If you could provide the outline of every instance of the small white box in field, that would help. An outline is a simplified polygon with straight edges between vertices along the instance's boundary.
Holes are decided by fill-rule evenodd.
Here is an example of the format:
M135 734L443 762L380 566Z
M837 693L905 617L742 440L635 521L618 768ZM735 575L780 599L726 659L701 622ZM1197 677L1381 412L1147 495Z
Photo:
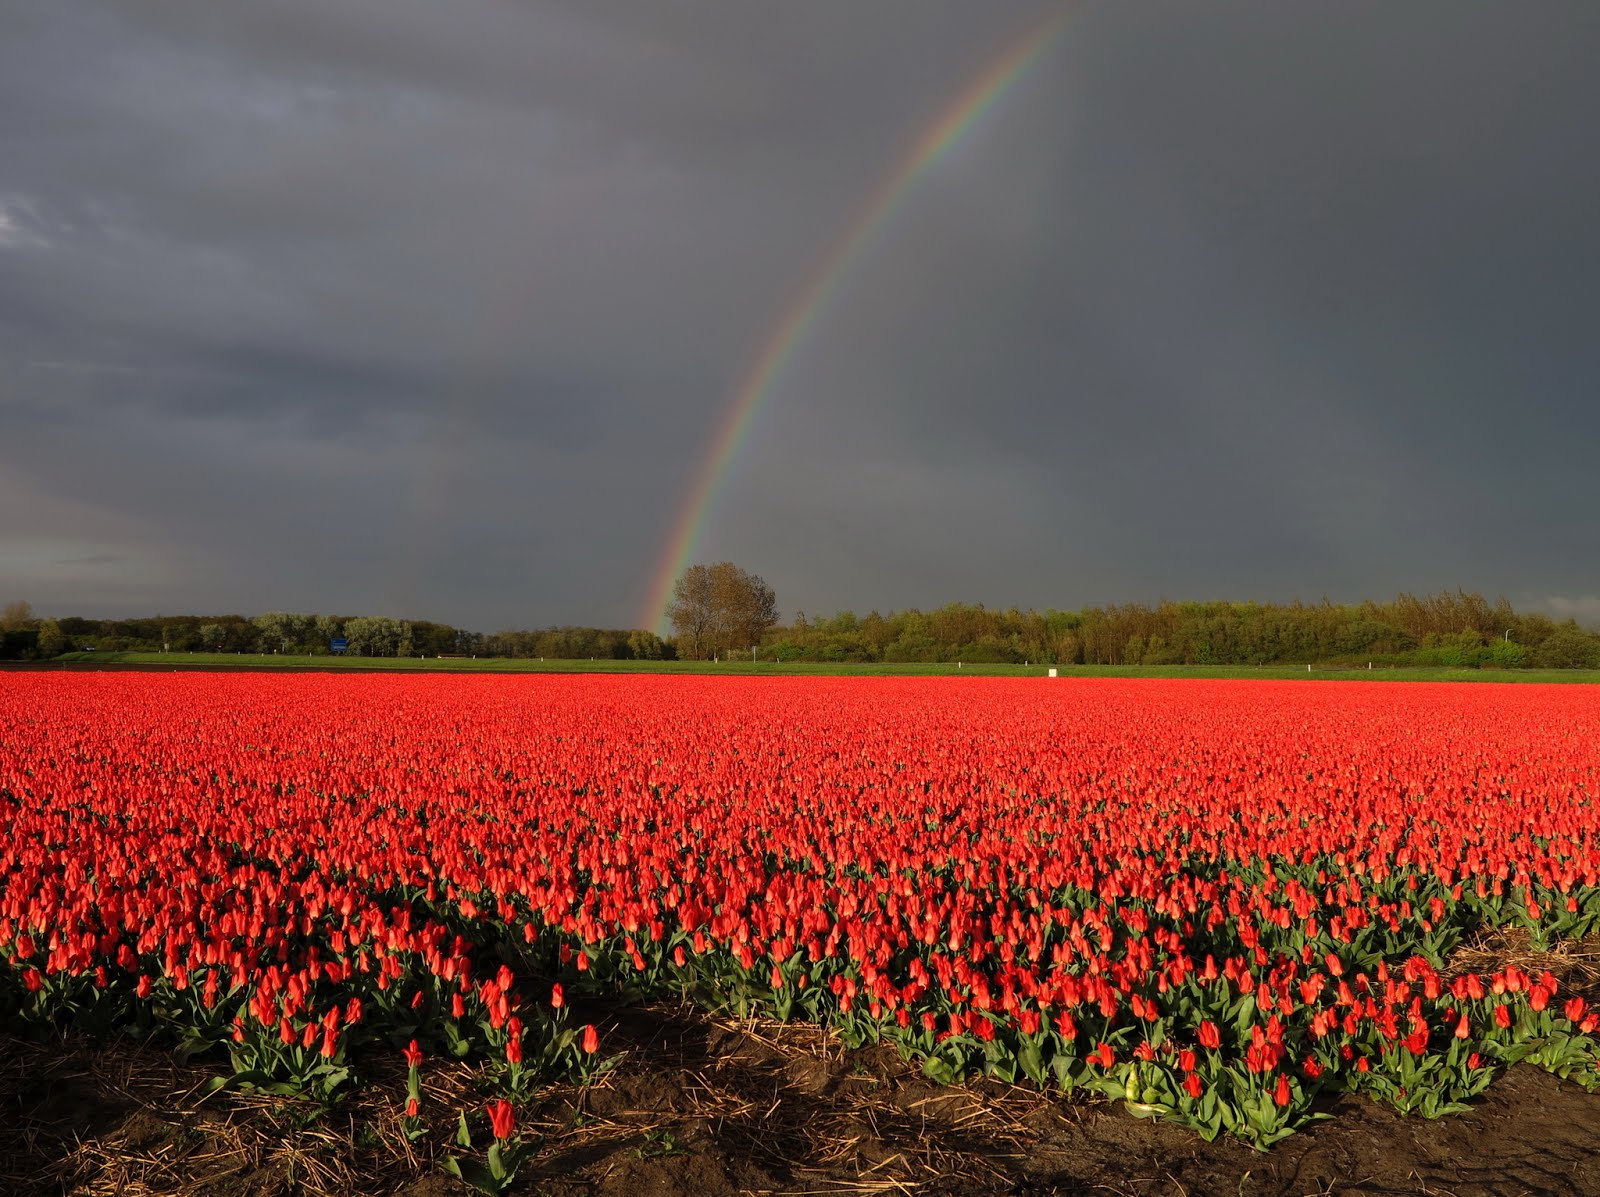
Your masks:
M1048 671L1048 677L1053 678L1057 677L1057 668L1050 668Z

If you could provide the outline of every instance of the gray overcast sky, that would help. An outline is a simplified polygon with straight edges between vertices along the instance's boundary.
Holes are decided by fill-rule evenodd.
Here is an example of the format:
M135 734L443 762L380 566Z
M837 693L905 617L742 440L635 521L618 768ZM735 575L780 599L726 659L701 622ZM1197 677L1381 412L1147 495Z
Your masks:
M0 0L0 595L57 615L287 609L427 617L475 628L634 621L681 502L743 369L820 256L905 148L1047 4L836 0L805 4L328 0L148 0L126 5ZM1355 599L1458 586L1600 621L1600 153L1600 3L1189 3L1082 4L1058 39L923 177L855 259L780 376L706 526L700 560L732 559L772 583L784 614L964 601L1058 607L1161 598Z

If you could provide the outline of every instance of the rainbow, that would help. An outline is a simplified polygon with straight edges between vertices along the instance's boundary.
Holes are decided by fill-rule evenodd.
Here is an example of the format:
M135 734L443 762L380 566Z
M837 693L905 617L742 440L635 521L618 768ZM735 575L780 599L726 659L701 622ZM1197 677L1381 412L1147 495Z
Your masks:
M1030 27L1006 46L923 129L872 190L851 220L844 225L788 302L744 370L726 406L725 412L679 509L636 626L662 629L665 611L677 576L690 564L720 488L773 387L774 380L806 336L861 248L895 211L914 183L999 101L1061 32L1074 9L1067 8Z

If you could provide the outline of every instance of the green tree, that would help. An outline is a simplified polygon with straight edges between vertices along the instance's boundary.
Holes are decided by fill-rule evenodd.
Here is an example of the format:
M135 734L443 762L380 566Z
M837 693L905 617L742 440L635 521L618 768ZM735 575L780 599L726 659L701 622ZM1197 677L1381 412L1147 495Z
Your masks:
M298 650L313 633L315 621L313 616L282 612L266 612L256 616L250 621L258 632L262 650L270 652L289 652Z
M343 636L344 621L334 616L319 615L315 617L312 631L314 651L319 654L329 652L332 640Z
M58 622L53 619L44 619L39 624L36 652L40 659L49 659L60 655L66 649L66 638Z
M411 652L411 629L408 623L386 617L358 617L346 621L344 633L349 642L348 649L353 654L363 656L394 656Z
M635 630L629 634L627 644L633 660L661 660L665 653L665 644L659 636L649 630Z
M1573 624L1558 629L1533 649L1530 658L1533 665L1540 668L1600 668L1600 637L1584 632Z

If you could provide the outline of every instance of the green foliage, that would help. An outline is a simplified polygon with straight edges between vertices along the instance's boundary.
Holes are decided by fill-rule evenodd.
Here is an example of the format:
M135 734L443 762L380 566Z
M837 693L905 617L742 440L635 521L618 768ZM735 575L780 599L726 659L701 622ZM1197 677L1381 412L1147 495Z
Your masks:
M1461 590L1356 604L1193 602L1132 603L1072 611L1003 609L965 603L860 616L848 610L809 619L799 612L790 626L776 626L770 587L728 563L703 567L693 596L704 618L684 625L670 642L649 630L567 626L479 634L431 622L269 612L254 617L185 615L106 621L69 617L39 621L23 603L9 606L14 627L0 644L0 656L15 659L51 658L87 646L102 652L276 654L277 658L319 656L326 665L329 640L342 634L367 662L400 656L586 662L705 660L748 665L752 644L759 662L902 666L962 663L963 668L1034 664L1140 670L1252 667L1422 667L1438 669L1600 669L1600 635Z
M60 655L67 648L66 639L58 622L52 619L45 619L40 622L36 647L36 653L39 659L52 659Z
M664 1128L657 1128L645 1132L643 1144L634 1150L638 1159L656 1159L685 1154L687 1149L671 1130Z
M627 642L630 658L638 660L659 660L665 657L667 647L662 639L653 632L645 630L636 630L629 634Z
M344 633L350 653L362 656L414 656L411 628L406 622L385 617L358 617L345 622Z
M1556 630L1533 649L1530 655L1532 665L1543 668L1600 668L1600 637L1582 631L1574 624Z
M1482 663L1498 668L1520 668L1528 663L1528 651L1521 645L1506 639L1502 639L1492 643L1487 660Z
M328 655L332 639L345 635L347 624L359 621L343 616L266 611L249 620L237 614L156 616L117 620L95 620L72 616L39 622L41 634L52 623L63 638L62 652L89 646L97 651L185 653L220 652L231 654ZM483 637L429 621L367 620L362 626L378 632L378 636L363 636L363 647L369 639L374 649L388 654L469 655L480 648Z
M470 1157L446 1156L442 1162L443 1169L481 1193L495 1195L507 1192L514 1184L519 1167L532 1152L532 1145L514 1138L505 1140L494 1137L482 1162ZM473 1142L466 1114L462 1112L458 1121L457 1145L466 1150L472 1150Z
M989 609L982 605L954 604L926 612L914 609L859 619L849 611L773 629L764 652L782 661L892 663L1043 664L1149 668L1341 664L1351 668L1375 665L1447 668L1600 668L1600 637L1570 624L1560 628L1538 613L1519 615L1503 599L1492 604L1480 595L1457 591L1419 597L1404 593L1388 604L1163 602L1153 607L1135 603L1064 612Z

